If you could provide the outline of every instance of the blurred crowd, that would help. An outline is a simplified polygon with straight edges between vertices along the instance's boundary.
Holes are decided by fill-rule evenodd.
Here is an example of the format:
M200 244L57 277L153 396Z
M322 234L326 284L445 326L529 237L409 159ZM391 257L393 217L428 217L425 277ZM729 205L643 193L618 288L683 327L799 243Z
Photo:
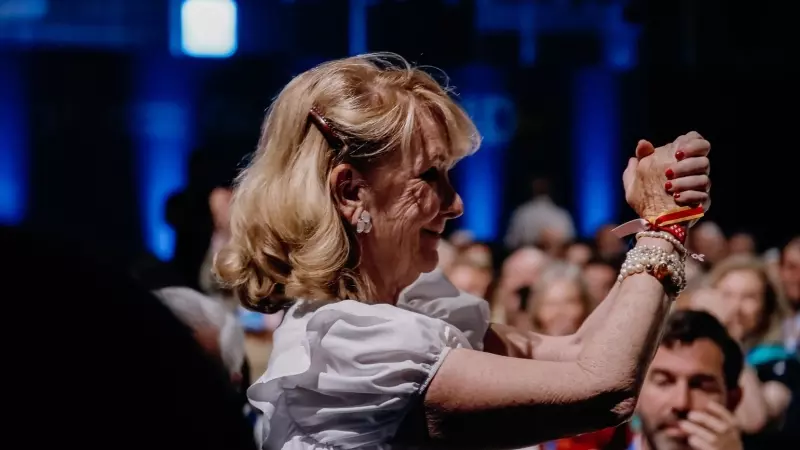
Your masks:
M680 317L687 337L678 338L684 348L698 338L719 341L714 351L684 351L668 357L676 349L660 348L639 399L637 419L630 426L606 430L542 445L543 449L641 448L636 440L647 439L652 448L659 443L658 434L674 422L686 418L691 411L722 405L728 408L738 442L722 439L721 431L714 446L690 448L751 448L755 449L800 448L800 416L800 359L797 354L800 332L800 235L780 247L758 254L755 238L747 232L726 236L715 222L701 221L691 232L686 246L699 257L687 259L688 288L675 300L674 309L704 312L724 327L726 336L737 343L745 362L729 387L703 381L703 376L716 374L721 380L732 375L720 357L735 358L711 332L699 329L691 315ZM491 305L494 321L545 335L564 336L575 333L593 309L603 301L615 283L629 244L614 235L615 223L600 228L591 241L575 240L570 213L555 204L539 179L534 185L535 197L514 212L505 241L506 248L499 252L486 243L474 241L467 232L456 232L442 244L440 264L452 282L461 289L487 299ZM729 390L727 401L722 401L719 390ZM673 448L666 439L662 448Z

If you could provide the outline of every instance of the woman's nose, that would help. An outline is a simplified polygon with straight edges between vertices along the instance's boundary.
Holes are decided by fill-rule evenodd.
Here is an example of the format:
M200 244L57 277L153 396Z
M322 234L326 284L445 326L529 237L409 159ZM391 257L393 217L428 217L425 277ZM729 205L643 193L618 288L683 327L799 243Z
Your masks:
M464 209L463 201L462 200L449 181L448 179L442 186L442 202L441 207L443 215L449 219L454 219L463 215Z
M464 209L463 201L459 195L455 193L451 202L450 201L448 207L445 212L448 219L454 219L459 217L463 215Z

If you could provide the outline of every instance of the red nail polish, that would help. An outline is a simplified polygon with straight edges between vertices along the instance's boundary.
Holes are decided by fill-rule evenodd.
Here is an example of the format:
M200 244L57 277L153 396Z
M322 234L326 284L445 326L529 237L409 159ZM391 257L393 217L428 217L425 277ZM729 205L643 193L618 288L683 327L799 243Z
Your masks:
M672 179L674 176L674 171L673 173L672 169L667 169L665 173L667 178L670 179Z
M685 158L685 154L684 152L679 150L675 154L676 159L679 161L684 159Z
M669 181L668 180L665 184L665 190L669 191L670 190L672 189L672 183Z
M680 193L674 193L673 195L675 199L679 199L680 197Z

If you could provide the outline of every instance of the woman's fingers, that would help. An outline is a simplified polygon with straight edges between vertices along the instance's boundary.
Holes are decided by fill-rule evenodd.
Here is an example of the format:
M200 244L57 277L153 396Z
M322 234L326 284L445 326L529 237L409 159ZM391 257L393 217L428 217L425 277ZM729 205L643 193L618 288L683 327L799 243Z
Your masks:
M672 193L675 200L679 205L686 206L704 205L707 209L709 205L709 193L711 186L710 178L706 175L689 175L667 181L665 185L665 191Z
M710 162L708 158L704 156L700 156L698 157L692 157L675 162L669 168L672 172L672 178L677 178L695 175L708 175L710 172Z
M686 191L688 192L676 193L673 196L676 203L682 206L692 206L703 205L707 210L707 203L709 199L709 195L705 192L691 191Z
M636 158L640 160L648 156L652 155L655 151L653 144L646 140L640 140L637 145L635 152Z
M691 191L706 193L710 190L710 178L706 175L688 175L668 181L665 185L665 190L671 193L681 193Z
M682 145L676 148L676 152L682 151L686 157L706 156L710 153L711 145L709 141L702 139L695 139L689 141Z

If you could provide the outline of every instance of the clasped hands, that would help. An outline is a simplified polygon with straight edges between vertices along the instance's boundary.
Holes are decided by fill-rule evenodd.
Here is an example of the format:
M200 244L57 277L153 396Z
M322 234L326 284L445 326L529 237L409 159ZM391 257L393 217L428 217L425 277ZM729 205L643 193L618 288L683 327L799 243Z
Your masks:
M641 218L655 217L680 206L692 206L703 205L706 211L710 204L710 164L708 156L711 147L709 142L696 132L693 131L679 137L672 143L656 148L648 141L644 140L639 141L635 153L635 157L631 157L623 174L623 182L627 202Z

